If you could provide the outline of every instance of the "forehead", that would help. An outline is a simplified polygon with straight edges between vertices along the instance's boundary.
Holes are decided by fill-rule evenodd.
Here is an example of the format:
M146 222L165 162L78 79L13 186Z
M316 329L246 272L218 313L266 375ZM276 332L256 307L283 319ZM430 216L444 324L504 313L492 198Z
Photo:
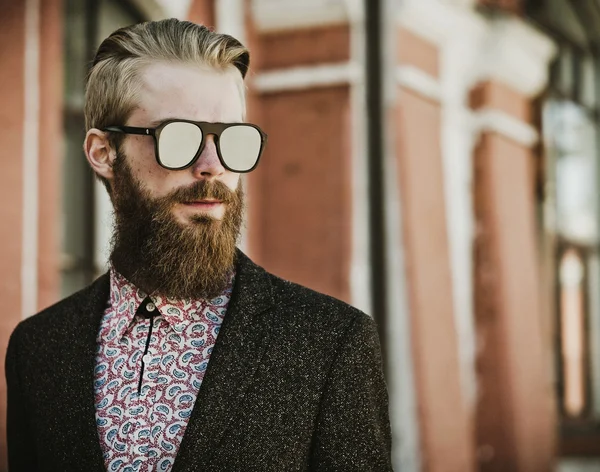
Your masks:
M138 106L133 112L129 121L131 125L147 126L149 122L163 121L169 118L179 118L197 121L220 122L240 122L243 117L243 103L240 94L242 78L236 68L221 70L194 65L158 62L144 67L140 73L140 88L137 101Z

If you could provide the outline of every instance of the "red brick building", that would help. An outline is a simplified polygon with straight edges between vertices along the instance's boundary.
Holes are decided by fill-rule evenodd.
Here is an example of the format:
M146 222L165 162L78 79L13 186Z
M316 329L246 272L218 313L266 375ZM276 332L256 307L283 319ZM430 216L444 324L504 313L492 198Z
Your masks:
M380 325L385 352L395 446L394 463L399 471L486 471L547 472L564 456L600 456L600 200L598 193L600 142L598 136L600 5L592 0L497 1L451 0L370 0L134 0L126 1L26 0L19 2L0 0L0 143L2 168L0 250L3 272L0 294L6 305L0 320L0 351L4 352L13 327L21 320L92 281L104 269L110 231L110 205L102 187L93 178L80 148L84 135L82 111L85 68L101 38L126 23L175 16L209 25L242 39L253 51L249 84L249 118L269 133L268 149L259 169L247 178L249 212L242 248L256 261L277 274L342 299L372 314ZM5 418L5 386L0 382L0 424ZM377 4L382 9L375 23L369 23ZM4 467L5 432L0 435ZM371 41L376 24L379 41Z

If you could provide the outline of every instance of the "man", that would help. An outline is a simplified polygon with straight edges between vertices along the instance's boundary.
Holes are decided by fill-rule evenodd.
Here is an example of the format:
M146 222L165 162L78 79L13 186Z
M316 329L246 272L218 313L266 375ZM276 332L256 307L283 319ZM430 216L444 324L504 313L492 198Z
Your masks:
M250 261L236 246L241 227L244 200L240 175L255 168L266 142L266 134L255 125L245 123L244 80L249 64L249 52L236 40L191 23L173 19L130 26L115 32L101 44L88 76L85 110L87 132L84 149L91 168L106 186L114 207L115 221L109 272L85 289L19 324L11 337L6 360L8 391L8 442L10 471L324 471L391 471L387 394L381 368L380 349L374 324L368 316L339 301L275 277Z

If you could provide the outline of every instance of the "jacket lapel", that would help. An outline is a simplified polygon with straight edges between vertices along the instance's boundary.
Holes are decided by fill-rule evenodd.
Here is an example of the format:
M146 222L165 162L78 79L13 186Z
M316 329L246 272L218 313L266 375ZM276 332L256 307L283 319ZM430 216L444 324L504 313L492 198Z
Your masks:
M270 281L266 272L254 264L242 253L238 251L236 279L232 297L200 389L173 468L173 472L182 471L193 464L195 470L200 470L208 465L211 455L234 416L238 405L245 393L261 360L270 338L270 315L274 304Z
M71 333L61 349L60 355L62 359L58 364L66 367L64 372L78 374L61 376L62 382L57 386L61 392L61 397L68 406L70 414L64 419L65 425L63 433L68 436L72 436L72 446L81 470L92 471L99 471L104 470L104 464L98 436L95 415L95 406L93 385L94 381L94 367L96 348L96 338L101 318L109 296L109 277L106 273L90 286L77 294L73 300L75 307L70 313L70 324ZM69 427L69 421L74 421Z

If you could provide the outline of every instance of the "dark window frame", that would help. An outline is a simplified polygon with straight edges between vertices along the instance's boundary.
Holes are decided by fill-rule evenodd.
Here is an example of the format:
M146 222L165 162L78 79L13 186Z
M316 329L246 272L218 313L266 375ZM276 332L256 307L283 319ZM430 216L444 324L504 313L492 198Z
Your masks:
M64 200L61 204L65 217L62 228L63 236L60 267L62 291L64 297L90 283L96 278L98 271L95 260L96 240L96 201L95 195L96 179L90 167L85 164L85 171L77 171L76 177L83 188L83 194L76 197L81 198L85 208L79 210L76 215L69 212ZM83 8L84 36L84 57L65 57L65 81L69 75L69 67L81 68L75 76L85 77L99 44L98 35L101 9L108 3L112 3L138 23L145 20L142 14L129 0L86 0L80 3L75 0L66 0L64 6L64 40L67 45L71 34L80 34L80 31L72 32L69 24L70 8ZM68 137L77 141L84 132L84 117L82 103L70 103L65 97L63 104L63 130L65 141ZM86 160L82 150L76 156L73 150L65 146L65 161L76 159ZM69 241L78 240L76 246L83 247L82 254L76 254ZM67 84L67 86L77 87L77 93L83 93L85 83ZM67 195L70 182L63 182L63 192ZM75 224L68 219L78 219L79 223Z
M600 162L600 36L600 24L595 27L589 21L590 15L585 13L584 9L595 9L595 16L600 19L600 3L592 0L584 0L570 4L587 36L589 44L583 45L568 37L563 32L536 20L549 1L531 0L525 3L525 16L556 41L561 49L551 68L549 86L538 102L540 109L548 99L571 101L581 107L597 129L595 154L597 162ZM584 264L583 292L584 296L584 312L589 314L589 269L588 264L590 253L600 254L600 242L593 245L582 245L555 234L553 235L554 269L553 286L555 306L554 316L555 330L555 364L558 410L560 422L559 453L566 456L600 456L600 417L592 418L589 413L592 408L591 400L593 396L590 369L591 362L590 353L591 340L589 335L585 337L584 356L584 363L587 373L585 387L586 404L581 418L569 418L564 415L564 380L562 370L562 362L560 322L560 282L558 270L560 266L560 256L569 248L573 248L580 254ZM585 85L584 57L593 60L595 80L595 100L594 107L585 102L582 89ZM567 49L571 57L571 67L572 85L570 90L566 91L559 85L561 70L561 55ZM584 331L589 334L590 316L586 316ZM540 158L545 159L542 152Z

